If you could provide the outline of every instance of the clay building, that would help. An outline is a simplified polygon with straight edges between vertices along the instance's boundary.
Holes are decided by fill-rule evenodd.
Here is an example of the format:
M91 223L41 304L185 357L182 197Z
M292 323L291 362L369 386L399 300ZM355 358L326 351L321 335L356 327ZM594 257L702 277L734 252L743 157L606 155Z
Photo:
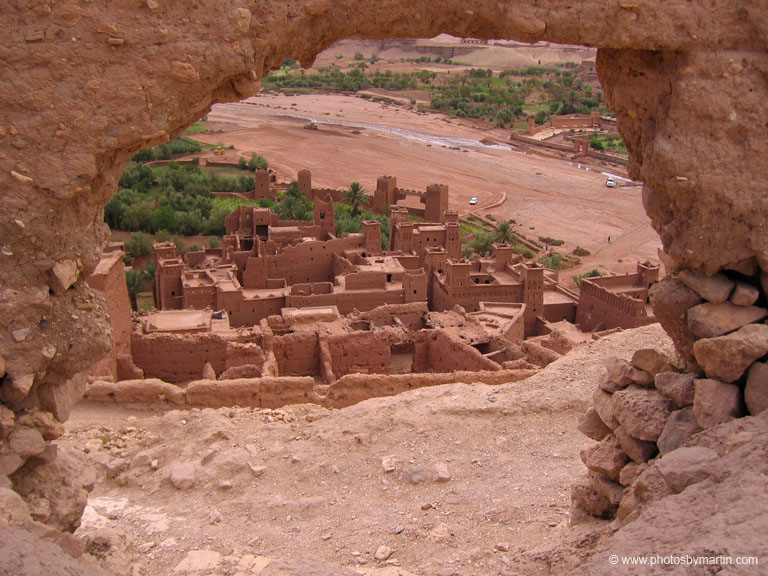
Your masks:
M525 334L529 335L538 334L540 321L553 322L564 320L574 322L579 295L560 286L556 272L539 265L523 262L522 257L514 253L514 247L507 245L495 245L492 256L474 261L452 258L444 249L428 247L425 267L430 280L430 309L443 310L459 305L469 312L479 311L482 302L515 303L525 303Z
M460 258L462 244L457 212L444 210L440 223L436 221L414 222L408 221L408 208L393 205L390 216L390 250L400 253L405 257L411 256L415 266L423 267L427 248L443 247L450 258Z
M130 302L126 284L125 269L123 262L124 252L107 247L94 271L87 279L89 285L103 294L109 315L112 338L112 345L109 355L100 361L91 368L89 375L96 377L110 377L114 380L118 380L120 376L119 366L121 358L131 356L131 334L132 326Z
M657 322L649 302L649 287L659 280L659 266L648 263L637 263L637 272L630 274L585 278L582 283L576 322L584 332L618 328L633 328Z
M382 213L389 207L397 206L399 202L411 199L417 200L421 207L408 206L404 208L410 213L423 218L425 222L440 223L444 222L444 215L448 208L449 190L446 184L433 184L426 187L426 192L398 188L396 178L392 176L382 176L377 179L377 185L373 197L372 206L373 210Z

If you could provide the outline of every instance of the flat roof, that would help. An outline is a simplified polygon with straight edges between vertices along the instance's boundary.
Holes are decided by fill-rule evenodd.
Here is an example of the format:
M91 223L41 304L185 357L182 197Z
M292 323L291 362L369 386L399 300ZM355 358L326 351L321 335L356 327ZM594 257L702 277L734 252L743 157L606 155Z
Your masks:
M212 312L207 310L165 310L151 313L142 320L147 333L156 332L166 332L200 330L209 330L211 326L211 320Z

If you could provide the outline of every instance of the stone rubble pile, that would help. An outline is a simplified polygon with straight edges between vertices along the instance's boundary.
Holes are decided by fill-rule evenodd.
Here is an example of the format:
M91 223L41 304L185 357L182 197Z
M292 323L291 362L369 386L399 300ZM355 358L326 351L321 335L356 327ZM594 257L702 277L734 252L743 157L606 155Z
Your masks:
M764 296L750 276L759 277L756 270L743 269L731 279L724 272L710 276L688 270L667 277L651 289L651 301L660 323L673 339L681 357L672 359L653 349L638 350L629 361L616 358L609 361L594 393L593 405L581 419L578 430L597 442L583 449L580 455L589 473L575 482L572 488L573 511L583 510L592 515L627 522L646 504L706 479L716 454L707 448L691 446L690 438L699 432L745 415L757 415L768 407L768 327L763 321L768 315Z

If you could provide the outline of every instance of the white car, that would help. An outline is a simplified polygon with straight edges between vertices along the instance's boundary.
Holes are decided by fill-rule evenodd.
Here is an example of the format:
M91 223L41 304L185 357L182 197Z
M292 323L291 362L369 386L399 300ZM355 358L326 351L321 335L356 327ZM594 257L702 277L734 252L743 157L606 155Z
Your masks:
M609 177L606 181L606 187L607 187L611 188L616 187L616 181L611 177Z
M470 205L474 205L478 204L478 198L476 197L472 197L469 202Z

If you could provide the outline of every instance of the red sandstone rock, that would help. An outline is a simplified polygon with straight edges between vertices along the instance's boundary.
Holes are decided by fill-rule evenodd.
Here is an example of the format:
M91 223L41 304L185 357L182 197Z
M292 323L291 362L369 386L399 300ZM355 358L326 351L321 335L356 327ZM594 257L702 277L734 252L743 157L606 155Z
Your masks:
M666 332L670 335L679 351L686 359L690 360L694 359L693 346L695 338L688 327L686 317L688 310L702 301L699 295L673 276L667 276L650 288L649 293L650 302L653 308L656 317Z
M768 316L768 310L754 306L738 306L728 301L717 304L709 302L695 306L688 311L687 319L689 328L694 335L700 338L713 338L733 331L745 325L759 321Z
M658 451L658 449L655 442L651 442L640 440L631 436L625 431L623 426L619 426L613 432L623 452L627 455L634 461L638 463L644 463L651 459Z
M4 439L8 437L13 428L15 424L15 415L13 411L9 409L2 405L0 405L0 439Z
M730 280L722 273L715 274L710 276L693 270L686 269L679 272L678 277L684 284L699 294L705 300L711 303L716 304L724 302L728 299L734 287L734 282Z
M633 355L631 361L632 366L640 370L647 372L653 377L662 372L670 372L674 370L674 367L669 359L665 354L658 350L653 348L644 348L636 351Z
M758 299L760 294L759 289L752 285L741 282L737 282L734 290L730 297L730 301L737 306L753 306Z
M38 396L41 408L52 413L59 422L65 422L68 418L72 408L82 396L86 388L86 375L84 374L78 374L67 380L59 383L49 382L43 384L39 387Z
M590 408L580 419L578 426L579 431L588 437L599 442L605 438L611 431L600 418L594 408Z
M691 407L673 412L668 419L657 443L660 454L665 455L681 447L687 440L690 436L702 430Z
M673 493L671 489L656 466L648 466L635 480L626 492L617 512L617 516L624 521L631 515L642 507L659 500Z
M202 379L209 380L216 380L216 375L215 371L211 365L210 362L206 362L203 368L202 375ZM261 375L259 371L259 376Z
M717 453L710 449L702 447L682 447L667 454L657 462L656 466L664 479L674 493L681 493L687 486L703 481L712 474L712 465L718 458Z
M742 411L739 386L710 379L695 380L695 393L693 409L698 424L703 428L708 428L727 421L740 415Z
M768 326L761 324L749 324L732 333L725 336L699 340L694 345L694 353L698 363L710 378L730 382L737 380L753 362L768 353Z
M23 459L41 455L45 449L46 444L40 432L35 427L19 426L15 426L8 439L8 449Z
M745 389L744 393L746 406L750 414L756 415L768 408L768 364L759 362L752 365L749 370Z
M612 358L605 362L606 371L601 377L598 383L599 388L607 392L612 393L625 388L634 382L630 375L632 368L628 361L618 358Z
M665 397L669 398L675 402L676 407L681 408L692 405L694 398L694 380L696 375L692 373L663 372L656 375L655 382L655 386Z
M588 469L594 472L605 475L612 480L618 480L620 471L628 461L628 457L622 450L618 440L612 434L600 442L595 449L586 451L584 462Z
M96 479L95 473L85 455L72 449L61 450L55 461L28 469L17 472L14 476L14 489L31 505L44 502L44 506L38 507L39 520L59 530L71 532L79 526L81 516L86 504L88 492L92 489Z
M616 415L615 407L613 402L612 395L598 388L597 388L593 395L593 405L595 410L600 418L609 428L614 429L619 425Z
M648 389L636 387L632 387L613 394L613 403L616 413L617 420L621 423L627 433L638 439L653 442L657 440L671 411L672 402L654 389Z
M196 478L195 466L191 463L175 463L170 465L167 471L170 483L176 488L180 490L186 490L190 488L195 484Z
M618 507L624 495L624 487L620 484L601 474L591 472L589 475L589 479L597 493L605 497L614 507Z
M62 293L71 287L77 280L79 273L77 263L72 260L63 260L63 261L56 263L51 270L52 287L56 293Z
M584 510L590 514L599 517L610 518L614 515L616 508L606 496L597 491L588 477L578 478L572 486L571 493L573 505Z
M649 464L633 462L628 463L621 471L619 477L620 484L626 487L630 486L636 478L640 476L647 468Z

